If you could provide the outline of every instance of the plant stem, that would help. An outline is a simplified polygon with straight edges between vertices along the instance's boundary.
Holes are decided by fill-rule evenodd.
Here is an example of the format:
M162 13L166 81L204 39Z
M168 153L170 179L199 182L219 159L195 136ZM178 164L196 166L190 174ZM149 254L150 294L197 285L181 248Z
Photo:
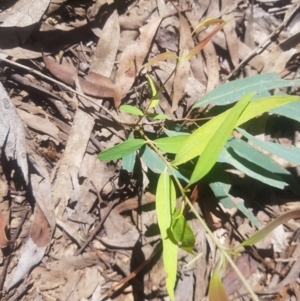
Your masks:
M161 155L160 151L152 140L151 141L140 128L139 131L143 137L147 142L147 143L159 156L164 162L169 170L172 174L175 181L182 195L184 201L187 203L191 210L204 228L205 230L210 236L215 244L221 252L222 254L227 260L237 274L244 285L248 291L254 301L259 301L257 296L252 289L230 256L227 252L221 245L217 239L211 231L207 225L204 220L198 213L187 196L186 191L182 186L179 180L176 176L174 172L174 167L165 159L163 155Z

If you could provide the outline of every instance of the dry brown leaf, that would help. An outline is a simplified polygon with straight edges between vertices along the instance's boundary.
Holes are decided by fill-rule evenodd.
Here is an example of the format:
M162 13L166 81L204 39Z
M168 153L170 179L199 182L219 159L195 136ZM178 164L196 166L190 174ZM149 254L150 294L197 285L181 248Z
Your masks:
M31 114L33 113L28 113L20 109L17 109L17 111L23 121L26 125L34 130L35 130L42 133L47 134L52 137L56 139L56 141L59 141L59 132L60 132L57 126L47 119L36 115Z
M120 105L123 97L127 94L135 80L137 73L140 69L148 53L149 53L151 44L158 27L162 19L161 17L150 22L146 25L140 28L140 36L138 41L133 44L126 47L120 58L118 71L116 77L116 88L114 94L114 102L116 109Z
M31 0L20 0L15 2L13 6L1 12L0 16L2 21L0 27L0 47L6 49L16 47L24 43L35 28L34 24L38 23L45 12L51 0L43 0L39 1Z
M2 248L6 247L9 241L7 238L5 230L6 228L6 223L5 218L1 210L0 212L0 248Z
M203 51L205 57L207 70L207 76L208 80L207 82L206 93L207 93L213 90L219 83L219 63L218 58L213 44L210 40L204 48Z
M144 63L144 67L148 67L152 66L161 61L164 61L170 59L178 59L176 53L172 52L164 52L152 58L145 64Z
M95 85L99 85L99 86L107 88L107 90L112 91L115 89L115 85L113 81L108 77L94 72L89 72L89 74L85 76L85 80Z
M273 49L269 55L264 67L262 71L264 73L270 72L274 72L281 73L285 68L287 63L291 58L295 54L300 52L300 42L299 38L300 36L300 32L298 32L290 37Z
M200 38L201 42L192 49L184 59L189 59L193 56L197 54L200 50L202 50L207 43L211 41L214 36L223 28L226 23L226 22L223 21L224 22L220 22L220 24L213 29L208 35L204 36L204 34L200 34ZM221 21L223 20L219 20ZM199 37L198 38L199 40Z
M97 44L92 61L90 70L99 74L110 77L112 72L118 48L120 36L120 28L118 14L116 9L111 15L104 26L100 37Z
M238 268L245 278L247 279L257 270L259 263L250 256L247 254L243 254L242 256L238 257L235 263ZM223 277L222 281L228 295L229 296L240 289L242 285L242 283L240 279L236 273L231 267L227 274Z
M95 84L87 80L80 78L79 77L79 82L83 92L88 95L90 95L96 97L103 98L101 97L109 98L113 97L114 93L114 89L112 87L113 86L111 80L109 84L111 87L109 87L105 86L104 82L109 82L110 79L108 77L107 80L102 81L96 83L98 84ZM103 77L101 76L100 75L98 76L102 78L100 79L103 80Z
M52 235L54 231L56 218L54 212L52 201L50 178L47 170L42 159L32 152L30 159L36 173L31 173L30 180L32 188L32 193L35 200L35 209L34 218L29 237L25 244L22 248L22 252L17 265L8 284L8 289L13 287L27 276L30 271L41 261L49 244L50 244Z
M79 82L83 92L89 95L101 98L102 97L113 97L114 87L113 83L110 79L106 77L101 75L97 75L96 73L91 73L84 78L86 79L79 78ZM73 88L74 86L77 74L77 69L73 65L66 63L60 64L56 62L45 56L43 56L46 68L56 77L65 83L71 85Z
M75 115L72 128L68 139L64 153L59 163L59 167L57 171L55 180L52 186L52 194L54 200L61 200L56 208L58 212L57 217L61 219L71 195L78 200L79 196L79 188L75 188L75 182L71 182L78 180L77 176L82 162L94 123L94 119L88 114L79 109L78 108Z
M51 240L50 233L50 229L49 224L38 204L36 204L35 209L35 215L30 234L30 236L34 243L39 247L43 247L50 243L50 238Z
M24 128L23 123L1 82L0 83L0 110L1 114L0 125L0 147L4 150L3 154L8 160L12 159L16 159L18 164L20 167L24 177L27 184L28 182L28 168L26 146L25 132Z
M74 82L77 75L77 69L72 65L68 63L64 62L61 64L58 63L46 56L42 56L46 67L54 76L70 86L74 87Z
M176 33L160 26L160 27L157 32L156 38L155 40L157 44L161 47L174 52L177 53L178 51L178 38Z
M251 67L258 71L261 71L262 67L263 69L264 63L265 63L263 59L260 55L257 55L253 57L248 63ZM251 52L251 49L245 44L238 39L239 59L242 60Z
M145 22L156 7L156 1L154 0L140 0L137 5L135 2L133 7L129 9L127 13L120 16L120 25L123 29L127 29L131 30L138 29L145 24Z
M225 36L227 45L231 59L232 62L235 68L237 67L239 63L238 50L238 46L239 44L235 42L239 39L238 38L236 32L236 24L233 13L231 13L223 17L226 20L230 20L223 28L223 29Z
M187 59L178 64L176 70L174 78L173 87L173 92L172 105L171 112L174 113L178 109L178 105L179 101L183 98L187 81L189 74L190 67L190 63ZM180 38L179 42L180 56L182 58L186 56L189 52L188 46L192 44L191 37L190 28L188 22L182 14L179 14L180 26Z

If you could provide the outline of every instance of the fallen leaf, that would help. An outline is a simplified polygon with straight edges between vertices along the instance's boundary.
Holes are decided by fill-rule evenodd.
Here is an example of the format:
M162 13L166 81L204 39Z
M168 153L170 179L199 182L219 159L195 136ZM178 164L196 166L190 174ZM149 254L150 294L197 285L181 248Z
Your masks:
M4 147L4 152L7 160L16 159L18 164L21 169L26 183L28 183L28 168L26 147L26 143L24 127L21 119L17 113L15 108L10 99L3 86L0 81L0 110L1 114L0 127L0 147Z
M120 37L120 30L119 19L118 15L117 10L115 10L105 24L102 31L95 50L94 53L90 70L96 73L106 76L110 77L112 72L118 48Z
M3 21L0 26L1 27L0 32L0 43L1 47L6 49L15 47L19 46L24 43L35 28L33 25L38 23L45 12L51 0L43 0L39 1L31 0L20 0L15 2L9 10L1 21Z
M230 20L223 29L225 35L226 41L227 46L228 48L232 63L236 69L239 63L238 48L239 44L235 42L238 40L238 39L236 31L236 24L233 13L231 13L223 17L226 20ZM231 0L226 0L227 2Z
M238 268L245 278L248 279L257 269L259 265L259 263L250 256L247 254L243 254L242 256L238 257L235 263ZM228 295L229 296L240 289L242 285L242 283L240 279L236 273L232 268L230 268L223 278L222 281Z
M52 199L50 179L48 172L44 164L43 159L33 153L30 157L31 162L38 174L31 174L30 180L32 189L32 193L35 201L34 217L29 236L22 250L21 256L9 282L7 288L9 290L26 277L33 267L40 263L40 262L44 256L46 250L50 243L55 227L55 220L54 207L52 203Z
M47 134L52 137L59 141L59 129L56 125L49 121L49 119L43 118L39 116L28 113L20 109L17 109L17 111L20 116L26 125L34 130Z
M74 87L75 76L77 76L77 69L72 65L64 61L60 64L46 56L42 56L46 67L54 76L70 86Z
M102 97L113 97L114 85L110 78L94 73L91 73L85 77L85 79L79 77L79 82L83 92L89 95L101 98ZM77 75L77 70L72 64L64 63L60 64L49 58L45 56L43 56L46 68L56 77L65 83L73 87L74 87Z
M140 70L147 55L151 49L151 44L158 27L161 22L162 18L159 18L152 21L140 28L140 36L138 41L131 45L126 46L125 50L121 55L119 63L119 66L116 77L116 88L114 94L114 102L116 109L120 105L123 97L127 94L135 80L138 71Z
M186 84L188 79L190 68L190 63L187 59L177 64L173 85L173 92L172 105L171 112L174 113L178 109L178 105L179 101L183 98L185 92ZM191 36L189 24L183 15L179 13L180 27L180 37L179 41L180 57L185 57L189 51L188 46L191 45Z
M2 248L6 247L9 241L7 238L5 230L6 228L6 222L3 214L1 210L0 213L0 248Z

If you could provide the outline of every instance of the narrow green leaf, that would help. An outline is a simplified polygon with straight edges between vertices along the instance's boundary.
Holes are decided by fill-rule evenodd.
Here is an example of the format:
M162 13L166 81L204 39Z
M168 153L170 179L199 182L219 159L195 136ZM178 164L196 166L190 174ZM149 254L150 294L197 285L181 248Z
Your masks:
M234 198L228 194L231 187L231 185L227 184L229 181L228 174L226 173L222 164L217 163L210 172L207 176L206 180L209 184L209 186L213 192L215 196L224 207L230 209L235 207L239 210L259 229L260 224L254 215L251 209L245 207L244 200L240 198Z
M150 104L149 107L149 108L153 108L157 106L159 102L159 99L155 98L156 99L152 99Z
M129 105L121 105L119 108L121 111L135 115L142 116L145 114L139 109L133 106Z
M265 227L262 229L258 231L240 245L245 246L251 246L255 244L261 240L269 234L276 228L280 225L285 223L291 219L299 219L300 217L300 209L294 209L296 210L291 210L281 215L271 222Z
M210 301L229 301L226 291L220 277L219 272L218 270L215 270L212 275L211 279L210 279L208 295Z
M176 281L177 265L177 259L178 247L170 235L170 230L172 218L176 208L176 194L174 185L169 175L165 169L160 176L158 181L156 195L156 207L158 223L160 230L162 238L163 248L163 257L164 267L167 274L166 284L167 290L171 300L175 301L174 290Z
M151 90L152 97L151 102L149 108L153 108L154 107L159 103L159 98L158 100L157 93L158 93L156 87L155 83L154 82L151 77L147 74L146 75L147 79L149 83Z
M231 148L238 156L243 158L254 164L256 164L265 169L271 173L286 175L290 175L290 173L283 167L267 155L256 149L252 146L243 140L232 137L233 138L229 139L226 143L226 146L230 153L231 153L229 148Z
M172 226L171 230L175 240L178 244L180 248L192 254L194 254L193 249L195 245L195 236L193 231L189 225L185 218L182 214L181 210L177 210L173 216L172 219Z
M157 139L153 141L156 145L159 148L165 152L170 153L176 154L178 150L188 137L187 135L177 135L179 136L166 137Z
M223 105L227 105L232 103L238 100L244 95L253 91L255 91L259 94L273 89L291 86L300 85L300 80L285 80L281 79L278 73L265 73L267 74L262 74L248 77L243 79L240 79L223 84L219 86L210 92L200 99L194 104L193 108L196 108L210 104Z
M246 207L245 204L244 200L240 198L236 198L235 205L239 211L243 213L251 222L256 228L258 228L260 227L260 223L253 213L252 209Z
M286 105L279 108L274 109L270 111L270 113L277 114L297 121L300 122L300 102L295 102L297 103L291 103ZM299 82L298 85L300 84Z
M215 117L202 126L198 129L186 140L184 144L179 150L173 163L174 166L176 166L186 162L201 154L211 138L216 132L219 127L222 123L228 116L231 110L230 109ZM250 103L245 111L241 115L237 122L236 127L251 119L258 115L259 115L272 109L288 103L294 102L299 100L299 96L272 96L256 100Z
M284 105L290 103L298 101L300 101L300 96L280 95L279 96L275 95L276 96L272 96L266 97L253 101L243 113L240 118L237 125L240 125L253 118L261 114L270 110Z
M179 131L175 131L169 130L165 128L163 129L165 134L170 137L174 136L185 135L190 135L190 133Z
M300 165L300 149L296 147L293 146L289 147L289 148L279 144L278 143L268 142L263 141L253 136L244 130L240 128L237 130L245 137L249 140L253 142L260 147L273 154L286 160L295 164Z
M250 102L250 101L255 94L254 92L244 96L231 110L226 119L223 123L221 123L217 131L212 137L198 160L190 179L190 185L196 182L205 176L210 170L213 166L217 160L221 151L233 129L234 129L239 118L242 113Z
M259 165L250 163L246 160L242 160L242 159L237 157L237 155L233 156L233 151L232 149L230 153L227 149L223 149L218 159L218 162L227 163L233 166L237 169L241 171L250 177L254 178L261 182L274 187L281 189L283 189L287 184L282 178L281 176L270 172L260 167Z
M152 118L156 120L163 120L168 118L168 116L164 114L151 113L147 113L147 117Z
M115 146L110 148L103 151L98 155L98 159L104 161L108 161L118 159L124 157L137 150L143 145L147 142L146 141L142 139L135 139L133 140L129 140L121 143Z
M158 174L160 174L164 171L166 166L165 163L156 152L153 151L150 147L146 146L142 154L142 158L145 164L154 172ZM188 179L183 175L176 169L174 167L173 171L176 177L180 179L181 179L187 183L188 183ZM168 170L168 173L171 174L171 171Z
M168 118L168 116L164 114L158 114L152 118L158 120L163 120Z

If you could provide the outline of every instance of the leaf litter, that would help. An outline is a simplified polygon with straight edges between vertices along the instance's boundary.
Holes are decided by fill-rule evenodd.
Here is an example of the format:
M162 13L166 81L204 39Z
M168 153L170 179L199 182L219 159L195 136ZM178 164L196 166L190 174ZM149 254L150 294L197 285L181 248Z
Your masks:
M161 259L155 247L159 237L151 181L145 172L153 159L145 153L130 174L123 169L121 161L102 162L96 158L99 152L125 140L137 119L131 115L117 110L121 104L133 105L143 109L147 108L150 95L145 74L149 73L159 87L171 76L159 96L160 104L148 112L167 115L170 120L180 120L188 125L196 117L190 112L193 105L204 117L212 117L215 103L209 101L199 108L195 104L201 97L234 75L243 78L261 73L276 72L281 78L294 79L299 48L299 17L295 12L299 5L296 1L290 1L284 8L276 1L255 1L253 7L247 3L224 0L218 2L181 0L177 3L159 0L74 2L26 1L18 0L14 6L4 3L0 11L0 122L1 170L0 201L1 249L0 264L1 276L0 287L2 300L105 300L107 296L114 300L158 300L166 295L166 277ZM228 247L238 244L231 226L227 225L228 217L244 237L251 235L256 230L240 212L253 216L263 225L298 204L289 192L276 190L270 186L260 184L244 173L238 174L231 168L227 172L234 184L229 188L199 184L195 205L205 216L224 245ZM299 239L297 235L298 219L284 223L275 238L265 241L262 249L269 254L252 253L252 257L245 254L237 260L237 265L257 293L271 294L285 300L300 294L297 280ZM212 246L209 251L203 229L191 218L198 253L202 254L188 271L184 265L194 257L180 252L178 263L179 278L175 294L180 300L201 300L206 296L215 258ZM269 145L279 141L281 147L299 146L297 133L300 127L292 122L286 132L278 132L278 123L283 122L277 115L272 115L268 124L260 122L248 125ZM226 210L226 216L216 207L210 208L203 203L198 208L197 199L212 199L211 190L221 192L232 199L238 199L239 212ZM235 273L230 270L221 276L226 292L237 301L244 292L237 283ZM224 20L227 24L216 29L216 25L199 29L197 25L207 18ZM153 120L140 116L147 131L156 134L161 122L153 125ZM269 209L269 214L262 214L262 199ZM176 60L190 55L189 60L185 60L176 67ZM32 70L40 71L46 76L42 77ZM76 256L77 251L86 244L85 248Z

